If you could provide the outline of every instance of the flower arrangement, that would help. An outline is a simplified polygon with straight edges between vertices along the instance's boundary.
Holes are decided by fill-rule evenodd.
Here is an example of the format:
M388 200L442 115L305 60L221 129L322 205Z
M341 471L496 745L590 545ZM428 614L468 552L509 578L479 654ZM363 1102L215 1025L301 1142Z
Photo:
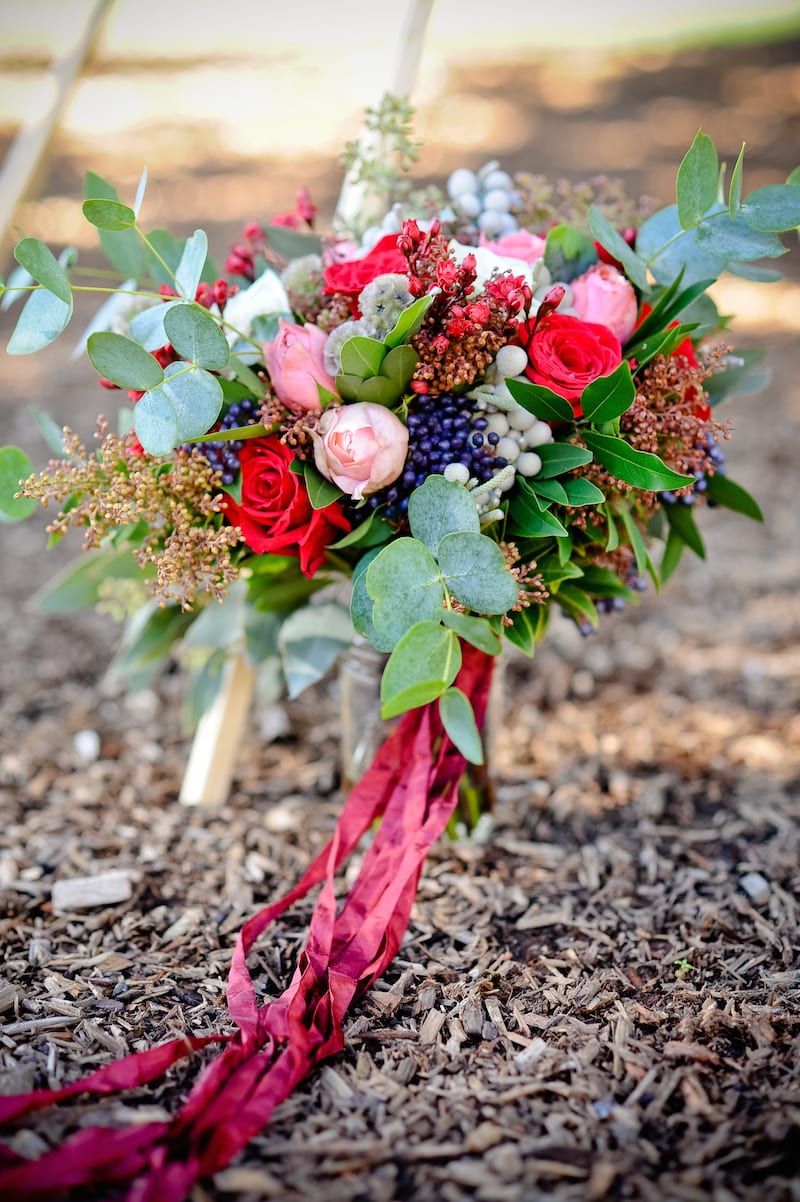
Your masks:
M90 554L53 584L47 604L89 603L132 613L121 659L137 679L180 640L196 666L201 704L213 695L227 653L243 651L274 679L279 668L292 693L321 676L356 632L388 656L381 684L382 713L402 717L345 803L334 837L290 894L251 917L237 939L227 991L233 1034L185 1038L126 1058L66 1087L0 1099L1 1122L84 1091L104 1094L151 1081L195 1048L223 1043L175 1117L112 1130L88 1127L35 1161L0 1146L1 1184L7 1197L59 1197L63 1183L129 1185L128 1197L183 1199L197 1180L226 1165L315 1064L344 1047L343 1020L351 1004L382 974L401 944L427 850L449 822L466 762L479 762L491 666L505 639L531 656L556 608L588 632L604 612L633 603L648 576L657 587L673 572L684 549L705 553L696 515L704 505L723 505L759 521L758 504L726 474L717 402L742 386L754 360L708 341L727 326L707 291L724 269L760 281L777 275L753 263L786 253L780 235L800 227L800 173L743 195L741 153L728 180L711 139L700 131L679 166L675 205L648 213L607 181L555 189L534 175L509 176L496 164L452 173L445 194L429 188L324 239L312 232L317 212L303 190L295 212L247 228L219 276L200 230L183 242L139 225L145 178L131 208L99 177L89 176L83 210L125 283L112 289L84 343L103 386L129 396L113 432L101 418L96 451L40 413L38 423L57 456L40 475L18 447L0 450L0 514L7 520L26 517L39 503L59 505L51 537L82 526ZM14 354L35 352L61 334L72 316L76 256L26 237L14 248L18 266L3 301L30 292L7 349ZM323 885L293 979L280 997L259 1003L245 960L267 924L319 882ZM333 875L368 830L373 838L346 898L337 908ZM402 162L411 155L402 105L383 109ZM383 190L394 175L350 152L357 177ZM319 590L339 577L350 581L349 613Z
M753 360L707 341L727 325L706 293L723 269L760 280L775 277L751 261L785 254L780 235L800 223L798 175L743 196L741 153L724 197L717 150L700 131L678 170L676 204L646 216L606 180L557 193L534 175L511 177L496 164L452 173L445 194L413 193L368 228L321 238L312 231L317 211L303 189L294 212L247 228L218 276L201 230L183 242L139 225L145 179L131 208L99 177L88 175L84 216L98 228L106 257L128 280L111 292L84 344L104 387L127 394L113 430L100 418L96 451L40 414L39 423L58 457L37 477L22 450L2 449L3 516L25 517L38 502L60 506L49 531L55 540L71 525L83 527L90 559L54 584L48 604L67 598L133 613L120 662L139 678L179 639L198 673L196 716L214 695L227 652L242 648L273 681L282 675L293 694L323 674L355 630L388 656L381 692L384 717L437 700L447 731L468 759L481 757L476 725L455 684L464 642L496 656L505 638L530 656L557 607L589 632L604 611L633 602L648 576L659 588L686 549L704 554L696 516L702 505L725 505L758 520L758 506L726 473L717 403L741 384ZM7 349L14 355L37 351L64 330L72 313L75 255L69 248L58 259L37 239L25 238L14 249L19 268L5 289L4 303L30 292ZM337 602L311 596L342 575L353 582L349 621Z

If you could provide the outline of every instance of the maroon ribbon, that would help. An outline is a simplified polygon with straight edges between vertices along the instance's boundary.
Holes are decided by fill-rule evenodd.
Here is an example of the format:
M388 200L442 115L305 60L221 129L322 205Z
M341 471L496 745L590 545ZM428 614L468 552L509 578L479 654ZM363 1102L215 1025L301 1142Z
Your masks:
M0 1121L8 1122L80 1093L106 1095L148 1083L195 1050L214 1042L226 1042L222 1051L202 1072L179 1111L171 1120L117 1128L84 1128L35 1161L0 1144L0 1197L5 1201L65 1198L76 1188L127 1185L126 1202L182 1202L196 1181L221 1169L265 1126L274 1110L319 1063L344 1047L343 1020L349 1008L389 966L406 931L426 854L445 828L456 804L465 761L445 734L435 702L407 713L378 751L368 772L348 797L331 840L290 893L250 918L239 933L229 976L227 1002L236 1029L231 1035L184 1038L125 1058L63 1088L0 1099ZM251 948L269 924L320 882L322 888L311 919L307 941L290 984L280 996L259 1006L246 961ZM466 644L457 685L471 699L479 726L484 724L493 659ZM334 874L379 816L381 820L352 887L338 912L334 891Z

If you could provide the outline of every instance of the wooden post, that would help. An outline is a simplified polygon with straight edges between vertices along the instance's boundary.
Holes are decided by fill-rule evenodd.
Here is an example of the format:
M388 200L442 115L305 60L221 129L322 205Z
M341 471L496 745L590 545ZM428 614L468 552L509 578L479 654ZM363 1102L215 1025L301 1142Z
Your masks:
M227 800L239 750L246 726L255 685L256 672L243 655L237 655L226 664L221 688L214 702L201 718L193 742L179 797L181 803L187 805L219 806Z
M228 795L240 744L244 733L255 684L255 673L243 656L238 656L228 664L223 685L213 705L202 717L194 738L186 771L180 792L180 800L183 804L213 806L223 804ZM409 96L412 90L422 50L426 28L433 6L433 0L410 0L399 44L399 56L386 90L397 96ZM358 214L363 200L363 186L345 178L335 215L342 219ZM361 143L376 136L369 131L362 130Z

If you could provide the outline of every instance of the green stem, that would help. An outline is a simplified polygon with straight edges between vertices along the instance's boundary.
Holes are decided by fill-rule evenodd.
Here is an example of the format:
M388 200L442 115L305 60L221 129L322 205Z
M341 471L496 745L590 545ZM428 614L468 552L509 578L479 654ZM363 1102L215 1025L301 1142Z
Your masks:
M244 341L250 343L250 345L260 352L262 351L262 346L243 332L233 325L221 315L217 320L228 329ZM236 352L237 355L246 352Z
M668 249L686 235L692 232L707 222L717 217L728 215L730 210L726 207L714 212L705 214L697 221L687 228L683 228L677 232L660 247L645 262L646 267L652 267L653 263Z
M177 276L159 253L142 229L135 223L134 228L148 249L165 270L177 288L178 286Z

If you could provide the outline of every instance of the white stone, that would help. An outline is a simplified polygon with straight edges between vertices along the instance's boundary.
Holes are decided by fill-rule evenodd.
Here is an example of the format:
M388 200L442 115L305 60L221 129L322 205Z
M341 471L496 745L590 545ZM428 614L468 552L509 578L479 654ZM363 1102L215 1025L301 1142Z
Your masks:
M78 757L87 764L95 762L99 758L101 750L101 740L99 735L95 730L85 729L77 732L73 739L73 746Z
M763 905L768 901L771 893L771 887L769 881L759 872L749 872L740 878L739 885L755 905Z
M130 874L125 871L112 871L88 877L57 881L53 884L51 898L54 912L62 913L73 910L114 905L129 899L132 894L132 884Z

